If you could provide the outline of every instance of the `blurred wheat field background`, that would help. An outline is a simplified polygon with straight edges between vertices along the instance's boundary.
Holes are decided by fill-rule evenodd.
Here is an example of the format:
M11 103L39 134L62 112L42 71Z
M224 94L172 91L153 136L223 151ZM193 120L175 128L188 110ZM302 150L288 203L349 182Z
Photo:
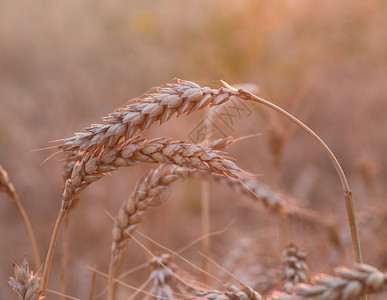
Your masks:
M387 248L385 189L386 176L387 88L387 2L382 0L313 2L301 0L275 1L105 1L21 1L0 0L0 163L8 172L34 228L41 256L45 257L62 196L62 154L42 163L54 150L32 151L49 146L50 141L72 136L131 99L147 92L152 87L164 85L175 78L192 80L203 86L220 87L219 78L233 85L248 84L258 87L257 94L284 108L302 120L323 138L337 156L347 175L354 195L364 262L385 271L387 267L385 255ZM321 212L321 218L333 223L330 231L290 220L285 238L282 217L210 181L210 231L225 229L223 233L212 238L209 256L241 280L259 290L277 288L264 283L280 269L281 253L289 242L295 242L305 250L311 275L323 272L331 274L336 266L354 267L353 254L339 179L328 159L309 137L278 115L258 105L247 103L249 113L233 119L232 127L215 120L223 133L236 138L259 133L263 135L236 142L227 152L243 170L260 175L258 179L279 192L295 199L298 205ZM67 295L87 300L93 266L104 273L108 272L113 222L109 215L115 216L122 202L129 197L139 179L155 166L141 165L114 172L86 190L71 214L70 223ZM140 231L168 248L176 250L201 236L201 180L188 179L173 185L164 204L150 208L139 227ZM20 263L26 255L32 267L32 254L26 233L19 215L4 193L0 193L0 286L2 299L17 299L6 281L13 275L12 261ZM186 117L173 118L161 127L155 126L143 133L145 137L172 137L189 141L190 135L207 115L202 111ZM133 239L120 267L122 272L151 259ZM59 238L48 287L59 292L61 243ZM198 267L202 263L200 242L182 254ZM151 271L146 268L125 280L138 287L145 281ZM107 283L106 278L96 275L95 296L103 291ZM244 246L245 250L235 265L228 264L234 250ZM233 280L212 264L209 271L224 280ZM143 238L143 243L156 254L161 250ZM120 287L122 295L131 291ZM384 299L382 294L368 299ZM49 299L58 297L48 293ZM184 267L196 273L189 265Z

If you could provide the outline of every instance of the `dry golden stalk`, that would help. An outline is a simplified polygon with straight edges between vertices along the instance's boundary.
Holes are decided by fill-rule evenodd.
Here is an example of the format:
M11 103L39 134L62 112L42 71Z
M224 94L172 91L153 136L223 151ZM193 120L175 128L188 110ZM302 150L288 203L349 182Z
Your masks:
M223 103L230 99L230 97L235 96L241 99L260 103L278 112L290 120L310 135L323 149L327 154L335 168L340 178L344 192L346 206L351 233L352 241L357 263L362 263L361 255L360 244L353 204L352 193L350 189L345 175L337 159L327 145L308 127L292 115L270 102L257 96L246 90L233 88L233 87L222 81L225 87L216 90L205 87L201 87L195 83L188 81L178 80L178 84L170 84L165 88L158 88L156 93L150 94L142 99L138 99L136 104L127 105L114 112L104 119L105 124L100 124L94 125L86 129L89 133L81 133L71 138L66 139L64 144L58 147L64 151L82 150L80 151L92 152L98 149L106 149L114 146L123 139L129 139L134 136L138 129L142 130L148 128L156 121L163 123L169 119L173 114L177 113L177 115L194 112L208 105L218 105Z
M208 105L218 105L223 103L230 99L230 97L235 96L242 100L253 101L264 105L274 110L290 120L310 135L319 144L329 157L339 176L342 184L353 246L356 262L360 263L362 262L360 245L353 203L352 193L350 189L345 175L337 159L327 145L307 126L292 115L274 104L253 94L245 89L237 89L222 81L225 87L216 90L205 87L201 87L195 83L188 81L178 80L178 84L168 84L166 88L158 88L157 92L146 95L143 99L138 99L136 104L127 105L120 108L104 119L105 124L100 124L94 125L86 129L89 133L80 133L73 137L66 139L64 144L57 147L63 151L70 151L79 150L91 153L95 151L100 152L116 145L122 140L129 139L134 136L137 131L149 128L154 122L159 121L160 124L165 122L175 114L179 115L196 111Z
M92 152L98 149L112 147L118 143L123 139L129 139L133 137L138 130L143 130L149 128L156 122L163 123L167 121L174 115L189 114L201 109L209 105L212 106L219 105L229 100L229 98L235 94L235 91L224 87L219 89L211 89L207 87L201 87L195 83L183 80L178 80L177 84L169 84L164 88L157 88L155 93L148 94L144 97L135 99L136 103L123 106L103 119L106 124L96 124L86 129L87 133L79 133L75 136L65 140L64 144L58 147L64 151L70 151L79 150L87 152Z
M32 271L30 271L27 259L24 259L23 263L20 266L14 263L13 263L15 275L15 278L11 277L8 282L17 295L19 300L33 300L38 299L42 292L40 285L42 280L37 274L34 275Z
M337 268L336 271L337 276L331 276L324 274L317 275L312 281L313 285L307 284L301 284L294 287L292 295L281 293L274 293L271 299L282 300L317 300L324 299L341 300L358 299L369 293L376 293L384 291L387 287L387 274L380 271L374 267L364 264L359 264L354 271L347 268Z
M143 99L138 98L136 104L127 105L120 108L104 119L105 124L100 124L94 125L86 129L89 133L80 133L73 137L66 139L64 144L57 147L63 151L70 151L79 150L87 152L92 152L108 148L113 147L122 140L129 139L134 136L138 129L142 130L150 127L156 121L163 123L169 119L174 114L190 113L198 110L208 105L218 105L223 103L230 99L233 95L241 99L256 102L264 105L274 110L290 120L310 135L319 144L329 157L339 176L342 184L353 246L356 262L360 263L362 262L360 245L353 203L352 193L350 189L345 175L337 159L327 145L307 126L292 115L274 104L253 94L245 89L237 89L222 81L225 87L216 90L205 87L201 87L195 83L188 81L178 80L178 84L168 84L166 88L158 88L157 92L146 95Z
M307 283L308 279L307 275L308 267L305 261L306 259L306 253L303 249L299 248L293 244L290 244L282 253L282 265L281 290L288 293L292 290L295 285L301 283Z
M17 210L21 216L25 226L30 242L34 257L35 266L38 270L41 266L41 262L38 248L34 232L32 226L28 217L23 207L15 188L13 184L9 180L8 174L4 168L0 164L0 191L5 191L8 195L12 203L16 206Z
M357 263L362 263L362 258L360 244L354 207L352 194L347 179L343 170L337 159L331 150L317 134L307 126L288 112L268 101L255 95L248 91L243 89L235 90L233 91L238 91L237 96L241 99L248 100L259 103L268 107L279 113L294 123L312 137L320 146L325 152L331 161L336 170L341 182L344 194L345 206L346 204L347 217L351 234L352 245ZM233 88L226 83L222 82L232 90Z
M213 162L210 155L203 161L201 156L209 154L202 150L198 150L200 154L194 152L201 146L188 145L190 149L195 155L185 157L173 152L170 158L163 153L167 148L163 143L164 139L152 140L152 142L162 144L160 153L153 144L147 149L145 140L131 139L137 131L149 128L156 121L163 123L175 114L190 113L209 105L217 105L227 101L230 97L235 96L243 100L254 101L265 105L278 112L295 123L315 139L328 155L336 169L341 181L343 188L353 244L357 262L361 262L360 244L359 242L351 192L344 173L336 158L323 141L310 129L296 118L277 106L243 89L238 90L223 82L225 88L214 90L186 81L180 81L176 84L171 84L164 88L159 88L156 92L141 99L137 99L137 103L122 107L104 119L105 124L94 125L87 129L88 133L81 133L74 137L65 140L64 144L58 147L63 151L70 151L79 150L84 152L82 160L75 165L71 179L66 181L61 209L54 230L46 262L51 262L54 246L61 223L74 195L76 195L89 184L99 179L107 172L115 170L119 167L131 165L144 162L171 163L182 166L205 170L238 178L237 174L240 170L230 161L220 159L218 153L214 154L218 155ZM43 279L43 295L46 288L48 272L50 263L46 263ZM129 150L129 154L122 155L123 147L136 150ZM137 152L138 140L145 147Z

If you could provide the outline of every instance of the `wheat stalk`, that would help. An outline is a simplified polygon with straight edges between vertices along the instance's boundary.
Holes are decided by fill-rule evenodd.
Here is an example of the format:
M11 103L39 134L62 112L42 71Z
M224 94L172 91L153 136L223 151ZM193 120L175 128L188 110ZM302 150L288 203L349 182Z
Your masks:
M342 184L353 246L357 264L362 262L360 245L353 203L352 193L350 189L345 175L337 159L329 148L316 133L292 115L274 104L253 94L245 89L237 89L222 81L225 87L216 90L205 87L201 87L195 83L189 81L179 80L177 84L168 84L166 88L158 88L155 93L148 94L142 99L138 98L136 104L126 105L117 110L104 119L105 124L101 124L93 125L86 129L89 133L80 133L73 137L64 140L64 144L57 147L63 151L80 150L90 152L115 146L122 139L128 139L134 136L138 129L143 130L150 127L156 121L163 123L170 119L173 114L181 115L183 113L190 113L198 110L208 105L218 105L223 103L230 99L233 95L241 99L256 102L264 105L276 111L290 120L310 135L319 144L329 157L339 176Z
M180 143L164 138L151 140L152 145L147 144L147 140L132 139L138 130L143 130L149 128L157 121L161 124L170 119L175 113L179 116L184 113L188 114L198 110L208 105L218 105L227 101L230 97L235 96L243 100L258 102L273 109L292 121L314 138L328 155L337 171L343 187L352 240L357 262L361 262L360 244L359 242L351 192L344 173L335 156L322 140L308 127L293 116L270 102L258 97L243 89L238 90L223 82L226 87L215 90L187 81L178 81L178 84L170 84L165 88L159 88L156 92L137 99L137 103L124 106L114 112L104 119L105 124L97 124L87 128L86 132L64 140L63 144L58 147L61 151L70 151L79 150L83 152L82 160L76 163L70 179L66 181L62 202L62 206L53 233L46 261L45 271L43 275L43 296L46 288L48 272L57 235L64 216L74 196L78 194L91 183L103 177L106 172L114 171L120 167L146 162L157 163L172 163L176 165L217 173L240 179L240 170L231 162L212 150L205 150L203 146L191 145L184 147L185 143ZM167 150L172 150L170 154L166 154Z
M8 174L4 168L0 164L0 191L5 191L8 195L12 203L16 206L17 210L21 216L29 238L32 250L34 256L34 260L36 269L39 269L41 266L41 262L38 248L34 232L30 221L26 213L18 195L14 186L10 181Z
M337 276L331 276L324 274L319 274L312 280L313 284L301 284L294 287L292 295L280 293L274 293L271 299L282 300L321 300L325 299L336 300L342 300L357 299L364 296L368 293L378 293L384 291L387 287L387 274L380 271L376 268L365 264L359 264L355 270L344 268L337 268L336 270Z
M350 188L345 175L337 159L327 145L323 142L319 136L303 123L283 109L268 101L259 97L244 89L237 89L222 81L225 87L216 90L205 87L201 87L195 83L189 81L179 80L177 84L168 84L166 88L158 88L155 93L148 94L143 99L137 98L137 103L121 107L104 119L105 124L96 124L86 129L87 133L80 133L73 137L64 140L64 144L57 146L60 150L65 151L82 150L80 151L91 152L111 147L117 144L121 139L129 139L134 136L137 131L149 128L154 122L159 121L160 124L165 122L175 114L179 115L196 111L208 105L218 105L223 103L230 99L233 95L241 99L256 102L264 105L276 111L290 120L310 135L319 144L329 157L337 172L341 180L351 234L352 243L357 264L362 262L360 244L357 227L352 195Z

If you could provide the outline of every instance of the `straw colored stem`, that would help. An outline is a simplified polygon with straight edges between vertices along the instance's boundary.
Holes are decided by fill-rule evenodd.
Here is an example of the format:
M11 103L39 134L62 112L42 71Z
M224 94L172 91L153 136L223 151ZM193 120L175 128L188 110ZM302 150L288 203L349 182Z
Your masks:
M24 209L19 197L13 184L9 180L8 175L4 168L0 164L0 191L3 187L7 193L10 200L16 207L24 223L31 245L34 257L35 266L37 271L41 266L41 261L37 244L36 239L32 226L28 217Z
M66 289L67 281L68 262L69 254L69 214L67 214L64 219L64 226L62 234L62 246L61 244L62 252L61 263L60 284L60 290L61 294L62 294L60 298L61 300L65 300Z
M293 116L281 108L270 102L257 96L246 90L242 89L238 90L242 97L264 105L278 112L290 120L295 123L310 135L311 135L316 142L320 145L327 154L335 168L340 178L344 193L348 220L351 232L352 244L355 255L356 263L362 263L362 260L360 248L360 244L353 202L352 193L345 175L340 164L332 152L329 148L321 139L318 135L303 123Z
M208 254L210 250L210 244L211 242L210 237L208 234L210 231L210 189L209 182L205 181L201 181L201 204L202 234L205 238L202 241L202 249L203 253ZM201 277L203 283L208 283L208 278L207 274L208 268L208 260L203 258L202 261L202 269L206 272L202 272L202 279Z
M41 300L45 299L46 289L47 291L48 278L50 270L53 257L54 251L58 236L60 228L65 216L67 209L61 207L60 211L57 218L51 238L51 239L48 251L46 258L43 275L42 278L42 295L39 300Z
M24 209L16 192L12 192L14 193L9 193L10 198L17 208L23 220L28 236L30 240L31 246L33 252L35 265L36 269L39 269L41 266L41 261L37 244L34 232L33 231L32 226L26 213Z
M96 265L95 267L94 265L93 270L91 281L89 292L88 300L92 300L93 299L94 289L96 277Z
M115 267L116 263L112 261L110 261L109 268L108 285L108 300L114 300L115 294L115 284L114 280L115 274Z

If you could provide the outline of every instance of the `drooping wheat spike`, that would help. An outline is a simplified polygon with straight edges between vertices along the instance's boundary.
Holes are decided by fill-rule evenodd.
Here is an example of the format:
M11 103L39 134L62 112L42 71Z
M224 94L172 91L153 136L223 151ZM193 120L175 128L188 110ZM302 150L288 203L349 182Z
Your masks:
M125 201L119 210L113 230L113 241L111 251L111 259L109 269L108 290L109 288L109 299L114 299L114 285L113 278L116 272L116 267L120 258L121 254L127 246L130 237L134 232L144 216L146 210L160 193L166 188L178 179L182 179L186 177L191 173L195 173L195 169L179 167L172 165L162 165L151 171L146 177L139 181L135 189L126 202Z
M42 292L40 285L42 280L36 272L35 276L32 271L30 271L27 259L24 259L23 263L20 266L14 263L13 263L15 275L15 278L11 277L8 282L11 287L17 295L19 300L33 300L38 299Z
M165 188L178 179L181 178L185 168L176 168L170 165L161 165L161 166L153 170L143 179L139 181L134 191L127 200L121 207L116 218L116 222L113 229L113 238L111 263L115 263L119 257L120 252L126 247L128 240L135 230L142 219L146 210L150 205L156 196L158 196Z
M28 235L30 242L32 251L34 256L34 260L36 269L41 268L41 262L38 248L34 232L30 221L27 214L24 209L19 197L14 186L10 180L8 174L4 168L0 164L0 191L5 191L8 195L10 201L14 204L22 219Z
M118 109L103 119L104 124L95 124L86 129L87 133L79 133L75 136L64 140L64 143L58 147L64 151L70 151L79 150L87 152L92 152L98 149L112 147L118 143L123 139L127 140L133 137L138 130L144 130L151 127L156 122L163 123L167 121L174 115L189 114L199 110L209 105L212 106L219 105L229 100L231 96L237 94L234 90L224 87L217 89L211 89L207 87L202 87L190 81L180 80L175 84L170 83L164 88L157 88L156 92L145 95L145 97L134 99L137 103L126 105Z
M241 283L239 288L236 286L229 283L224 283L223 285L226 289L226 291L211 290L207 290L193 284L189 284L184 280L176 280L176 284L181 291L184 291L192 297L199 298L204 298L212 300L258 300L264 300L264 298L256 291L247 285Z
M273 211L280 212L285 210L287 205L285 197L274 191L265 184L256 180L250 178L241 174L241 178L237 180L233 180L232 178L229 178L217 176L213 176L207 172L200 172L198 175L206 180L210 180L214 181L218 184L223 186L227 186L237 193L244 195L250 198L258 199L269 209Z
M98 156L92 155L91 156L85 155L82 160L75 165L70 180L67 180L66 185L64 190L63 201L68 201L91 183L96 181L104 176L108 172L114 171L121 167L131 166L143 163L154 163L171 164L196 169L209 171L215 173L238 178L241 171L234 163L222 156L220 152L198 145L188 144L181 141L175 141L169 138L158 138L150 140L138 139L133 139L118 145L102 153Z
M171 257L169 254L160 254L162 255L152 257L150 264L153 270L148 279L148 281L152 283L152 286L150 291L151 297L149 295L144 298L149 300L150 298L160 300L167 298L172 300L174 297L173 287L174 285L174 272L170 265Z
M194 173L188 173L187 176L197 176L203 179L213 181L222 186L226 186L232 189L236 193L263 204L268 210L275 213L284 214L296 221L313 227L322 228L327 230L331 230L331 225L329 218L321 219L319 212L304 208L295 206L294 203L290 204L288 200L288 197L274 190L267 185L259 181L241 174L240 179L236 180L232 178L223 176L218 176L205 172L198 171Z
M206 173L206 172L188 168L179 167L171 165L161 165L161 166L153 170L143 179L138 183L134 191L125 203L121 207L116 218L116 222L113 229L113 240L111 252L111 259L109 273L109 292L113 293L113 277L115 274L115 269L122 252L126 247L130 237L136 229L144 216L146 210L160 193L166 188L178 179L183 179L187 177L197 176L201 177L201 173ZM113 294L111 294L109 300L114 298Z
M314 222L314 219L311 220L307 210L300 212L288 206L288 204L274 192L264 185L264 191L268 193L267 199L263 197L261 192L260 194L261 183L243 178L238 181L234 179L228 180L225 176L221 176L204 171L189 168L179 167L172 165L163 165L153 170L145 177L139 181L134 191L119 210L113 230L112 258L110 262L115 263L118 258L120 253L125 249L131 234L133 234L144 215L146 210L160 193L167 188L174 182L180 179L195 177L208 179L212 179L224 186L231 187L236 186L234 190L238 193L245 193L250 199L262 201L270 210L287 213L293 217L293 213L297 219L301 219L307 222ZM250 185L251 191L245 187Z
M161 297L167 297L171 299L175 296L179 295L184 296L184 298L198 297L213 300L244 300L248 299L255 300L265 300L259 293L243 283L239 288L234 285L227 283L223 284L226 289L226 291L211 290L204 288L202 284L197 284L188 273L181 269L176 265L171 263L171 257L168 253L153 257L151 264L154 269L150 277L149 278L154 282L150 294L157 295L157 300L166 299Z
M281 290L288 293L292 290L294 286L300 283L307 283L308 279L307 275L308 267L305 261L307 256L304 250L294 245L295 244L290 244L282 253L282 267L281 286Z
M344 268L337 268L336 271L337 276L331 276L324 274L320 274L312 279L312 284L300 284L294 287L293 292L291 295L283 293L274 293L271 299L282 300L320 300L324 299L341 300L358 299L363 296L370 293L378 293L386 290L387 286L387 273L383 273L376 268L365 264L359 264L355 270Z

